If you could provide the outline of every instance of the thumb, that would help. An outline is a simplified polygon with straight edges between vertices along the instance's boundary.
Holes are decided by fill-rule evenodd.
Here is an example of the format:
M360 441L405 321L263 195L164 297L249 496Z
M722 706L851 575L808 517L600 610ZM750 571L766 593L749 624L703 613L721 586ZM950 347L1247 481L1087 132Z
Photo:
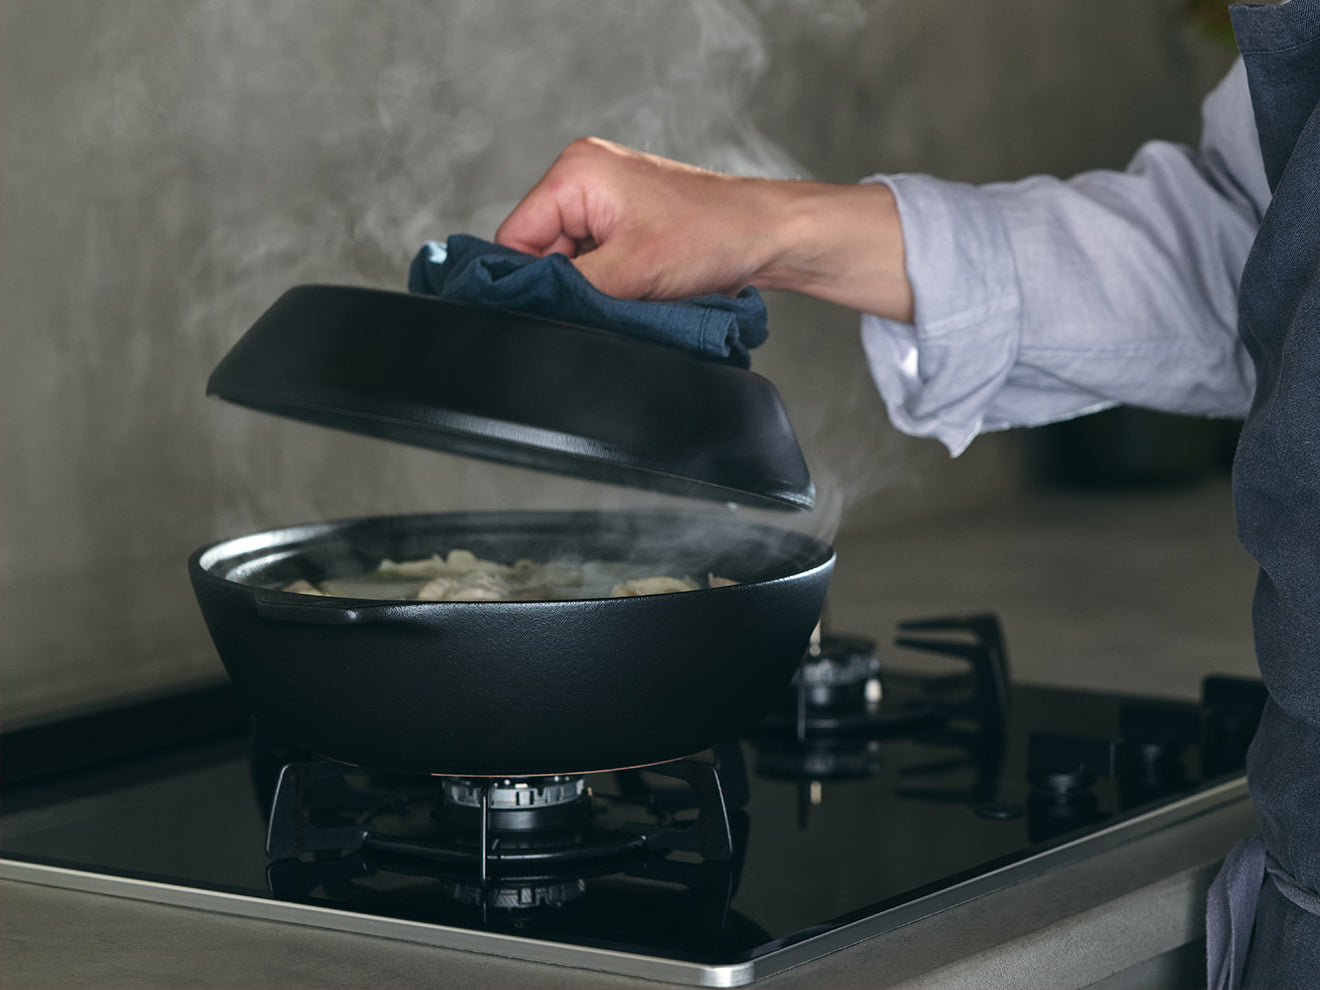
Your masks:
M646 297L646 288L638 277L630 253L613 243L597 247L572 259L572 263L583 277L598 290L607 295L625 299L640 299Z

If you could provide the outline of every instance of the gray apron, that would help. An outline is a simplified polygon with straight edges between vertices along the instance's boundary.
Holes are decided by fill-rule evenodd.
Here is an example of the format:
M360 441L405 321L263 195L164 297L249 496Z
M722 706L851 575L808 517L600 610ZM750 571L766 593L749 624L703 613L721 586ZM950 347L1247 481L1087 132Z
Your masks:
M1233 25L1247 71L1266 172L1273 195L1244 270L1240 291L1239 330L1257 370L1257 388L1235 457L1233 486L1239 536L1260 567L1253 607L1254 647L1269 697L1248 761L1248 782L1263 832L1233 849L1212 889L1206 918L1210 987L1320 987L1320 133L1320 0L1295 0L1280 6L1233 6Z

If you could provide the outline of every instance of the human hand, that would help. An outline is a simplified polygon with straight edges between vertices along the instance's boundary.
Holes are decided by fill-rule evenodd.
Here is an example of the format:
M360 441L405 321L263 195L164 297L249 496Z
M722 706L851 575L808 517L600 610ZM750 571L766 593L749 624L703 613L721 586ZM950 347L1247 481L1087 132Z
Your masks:
M560 252L570 258L585 278L603 292L617 297L653 300L678 299L713 293L737 294L763 265L767 246L758 242L755 180L738 179L628 149L599 139L583 138L569 145L496 232L496 242L538 257Z
M837 186L819 183L728 176L628 149L599 139L583 138L571 143L497 230L496 242L538 257L561 252L570 258L587 280L605 293L622 298L669 300L714 293L734 294L747 285L795 291L895 319L912 320L912 291L905 272L901 226L892 194L884 185Z

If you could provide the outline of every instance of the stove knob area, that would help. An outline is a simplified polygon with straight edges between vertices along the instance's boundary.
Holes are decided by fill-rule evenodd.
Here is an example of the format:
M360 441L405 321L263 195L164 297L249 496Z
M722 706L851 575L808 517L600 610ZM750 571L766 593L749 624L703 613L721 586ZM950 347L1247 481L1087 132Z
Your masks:
M1043 841L1095 822L1104 817L1094 787L1099 778L1116 775L1122 749L1120 741L1049 733L1032 733L1028 740L1028 782L1030 787L1027 802L1029 836L1032 842Z
M1203 777L1210 777L1238 771L1245 766L1246 753L1257 728L1267 697L1266 689L1260 679L1221 675L1208 675L1202 682L1201 705L1205 718L1201 757Z
M1182 789L1189 778L1188 753L1199 747L1204 731L1204 716L1200 706L1192 702L1177 700L1144 700L1125 704L1120 711L1120 733L1126 748L1126 757L1120 776L1120 800L1124 807L1136 806Z
M1122 744L1118 740L1096 739L1071 735L1037 732L1030 735L1028 742L1028 779L1033 795L1062 800L1090 791L1099 777L1117 775Z

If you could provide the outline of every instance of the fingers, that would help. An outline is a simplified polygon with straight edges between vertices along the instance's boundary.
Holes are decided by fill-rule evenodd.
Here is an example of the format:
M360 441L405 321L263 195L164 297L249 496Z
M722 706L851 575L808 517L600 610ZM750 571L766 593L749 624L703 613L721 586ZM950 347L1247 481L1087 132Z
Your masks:
M561 252L571 258L578 254L577 242L564 229L565 225L556 202L551 197L540 194L535 188L505 220L496 231L494 242L539 257Z
M611 296L638 299L677 299L714 292L735 292L748 282L760 244L745 231L758 215L753 202L734 194L743 187L727 177L595 139L581 139L570 144L495 233L497 242L538 257L557 252L567 255L592 285Z
M496 242L536 256L562 252L572 259L604 239L600 212L591 206L598 189L606 180L606 163L601 160L611 157L605 143L591 139L579 139L568 146L500 226L495 235Z
M571 259L586 279L599 290L609 295L628 296L632 281L627 274L626 252L619 251L599 223L594 230L584 194L572 183L590 181L590 176L581 172L569 177L561 157L502 223L495 235L495 242L537 257L560 253Z

